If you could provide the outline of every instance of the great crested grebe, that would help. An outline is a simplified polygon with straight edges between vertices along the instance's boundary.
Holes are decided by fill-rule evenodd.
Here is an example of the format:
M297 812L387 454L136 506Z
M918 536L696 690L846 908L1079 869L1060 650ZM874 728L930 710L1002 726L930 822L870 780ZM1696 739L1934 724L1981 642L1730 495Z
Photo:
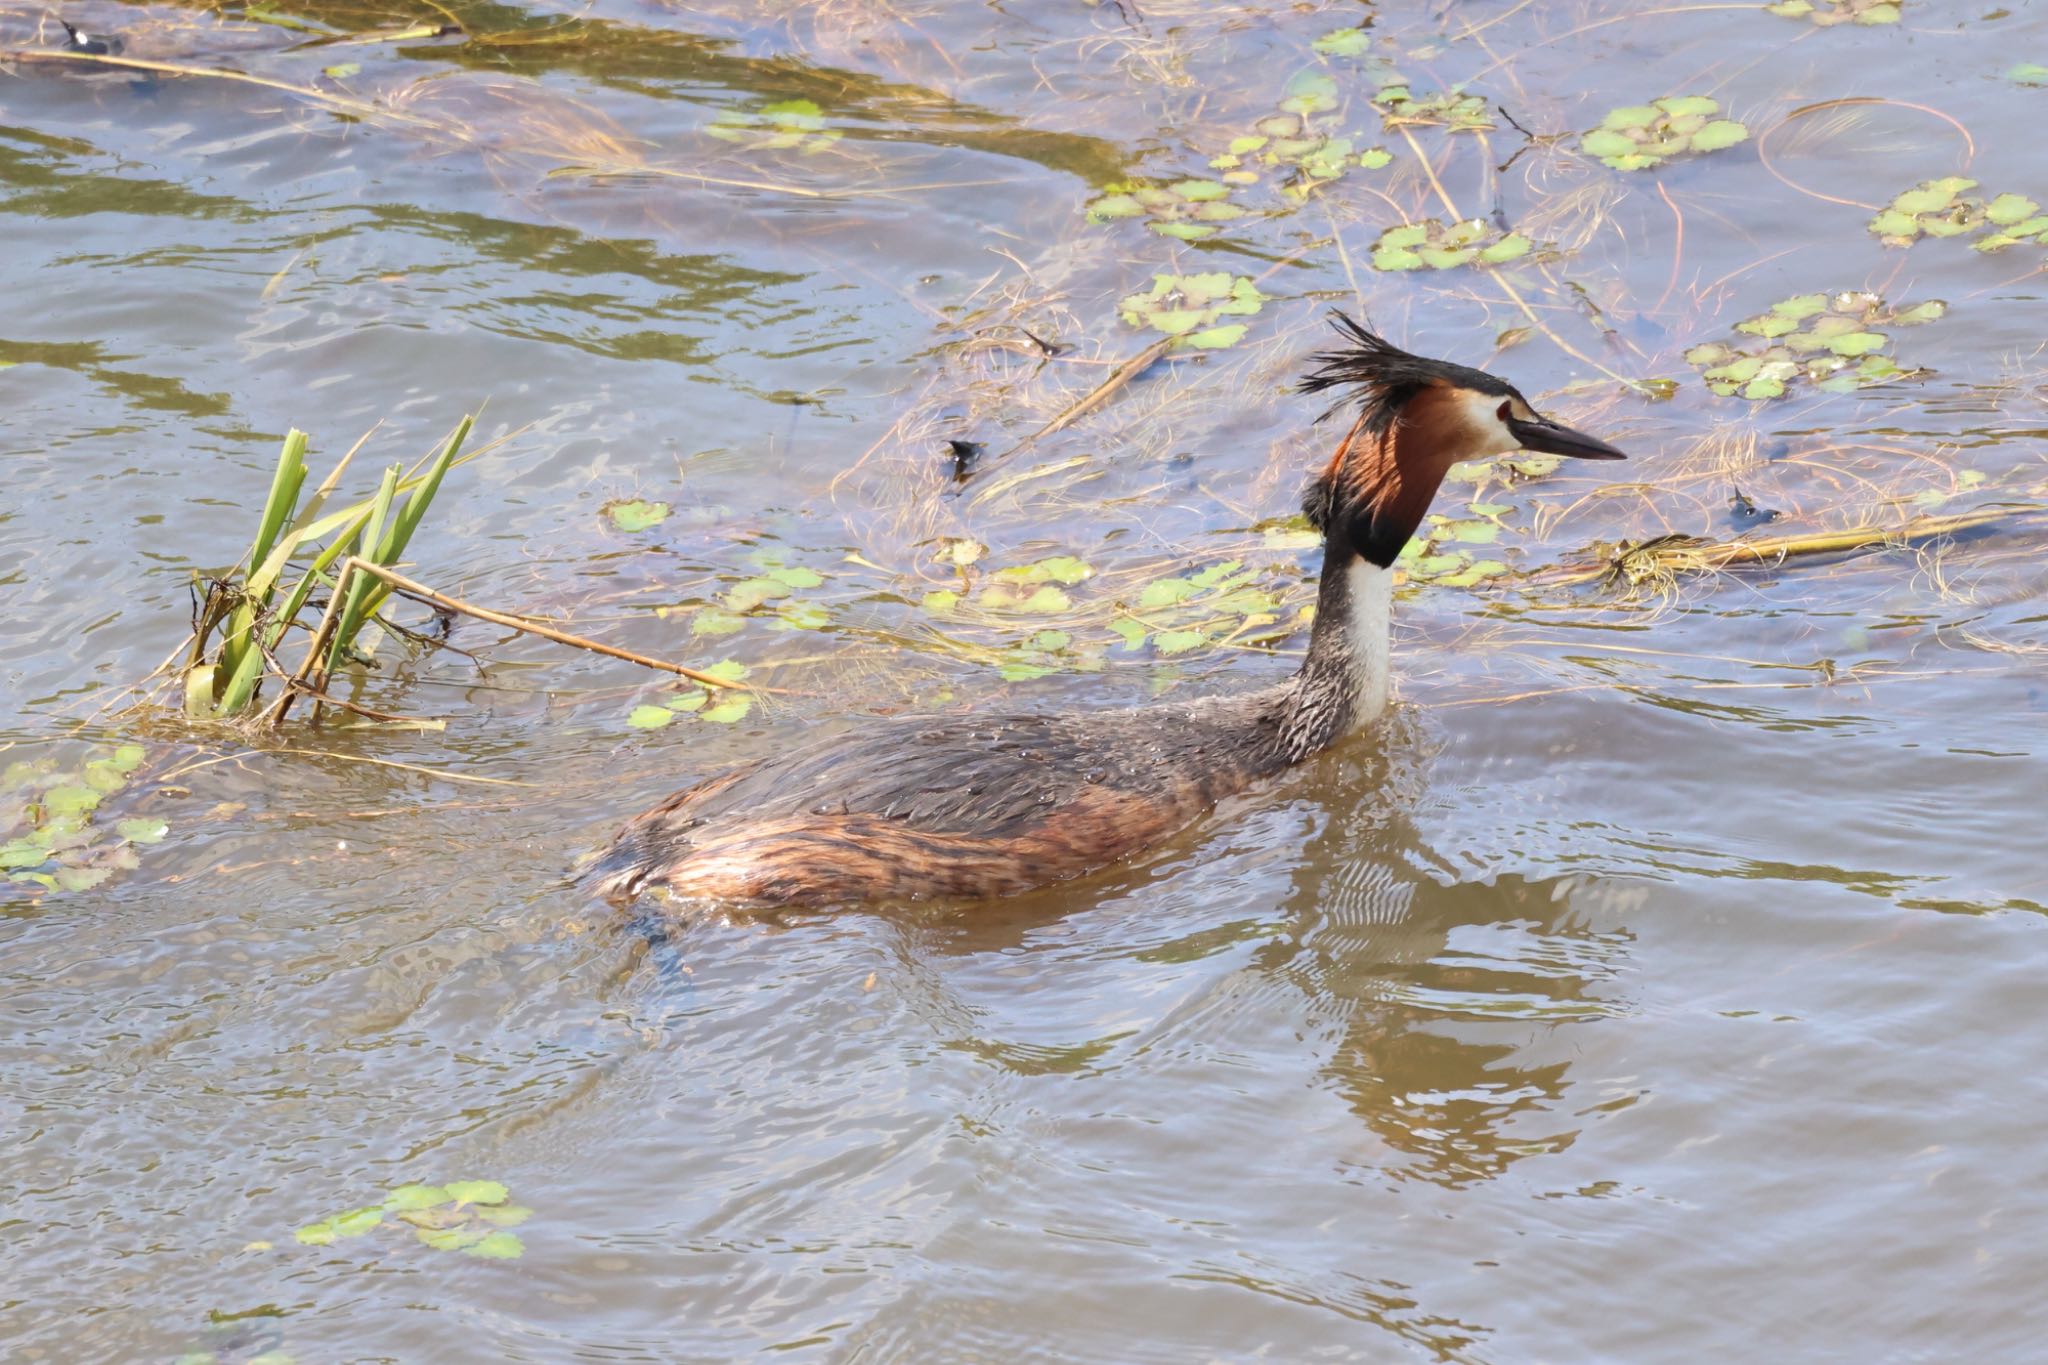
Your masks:
M1303 508L1325 543L1319 590L1306 660L1289 680L1248 693L1093 712L893 718L757 760L683 790L628 823L590 869L594 889L617 901L657 887L687 898L746 905L829 906L866 901L1007 895L1083 875L1161 842L1227 796L1310 757L1381 714L1389 698L1391 566L1421 521L1451 464L1515 449L1594 459L1625 458L1614 446L1540 416L1512 385L1479 370L1405 353L1339 313L1333 322L1349 345L1317 356L1299 390L1354 389L1360 411L1332 458L1307 487Z

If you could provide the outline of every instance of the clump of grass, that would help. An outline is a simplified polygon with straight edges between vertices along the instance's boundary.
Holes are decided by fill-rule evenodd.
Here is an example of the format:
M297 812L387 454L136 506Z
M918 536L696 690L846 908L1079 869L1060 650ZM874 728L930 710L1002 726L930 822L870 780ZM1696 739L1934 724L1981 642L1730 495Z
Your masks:
M302 505L300 498L307 475L307 435L294 428L285 438L250 550L236 570L206 582L184 671L185 710L195 718L238 720L252 713L267 673L283 673L274 656L289 630L306 627L299 619L317 588L332 593L328 612L336 617L321 667L322 677L357 654L357 644L392 588L368 575L352 575L342 584L330 570L348 555L388 568L400 560L473 426L466 416L432 459L408 476L398 463L386 468L374 496L333 512L323 511L355 451L344 457ZM324 538L327 543L293 576L295 555Z

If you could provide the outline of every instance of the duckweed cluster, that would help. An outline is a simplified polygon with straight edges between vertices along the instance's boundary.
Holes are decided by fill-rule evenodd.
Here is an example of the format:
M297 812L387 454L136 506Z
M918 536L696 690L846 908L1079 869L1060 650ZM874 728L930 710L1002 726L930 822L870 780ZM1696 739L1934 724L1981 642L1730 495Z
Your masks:
M1736 325L1736 331L1761 339L1763 345L1746 348L1720 341L1696 346L1684 353L1715 394L1761 400L1783 397L1799 384L1809 384L1827 392L1848 392L1897 379L1914 372L1903 368L1887 353L1892 339L1880 328L1915 325L1936 320L1946 313L1946 304L1938 299L1894 310L1873 294L1846 292L1831 296L1821 293L1799 295L1774 303L1770 310Z
M793 151L802 154L814 154L828 149L843 136L841 131L828 125L818 104L804 98L768 103L753 111L724 110L703 130L710 136L752 153Z
M410 1227L418 1243L435 1250L454 1251L482 1259L516 1259L524 1253L523 1240L509 1229L525 1222L534 1210L511 1202L506 1186L494 1180L460 1180L438 1185L408 1184L390 1189L381 1203L342 1211L297 1229L293 1237L302 1245L321 1247L364 1236L380 1228Z
M1806 19L1817 25L1825 27L1848 23L1870 26L1899 23L1901 18L1901 0L1780 0L1764 7L1768 12L1789 18Z
M1215 349L1233 344L1245 335L1246 324L1220 322L1222 318L1256 315L1267 300L1250 278L1220 271L1185 275L1155 274L1152 289L1126 296L1119 303L1119 314L1128 325L1150 329L1179 340L1181 346L1196 349Z
M1732 147L1748 139L1749 131L1742 122L1720 117L1720 102L1705 96L1667 96L1639 106L1626 106L1609 111L1598 128L1583 134L1580 140L1581 150L1616 170L1635 171L1653 168L1674 157L1689 153L1706 153Z
M18 889L41 893L85 890L100 885L116 873L139 867L138 847L159 842L168 834L168 822L145 814L104 820L102 805L129 786L146 759L143 747L122 743L72 769L50 758L18 760L0 769L0 876Z
M1967 194L1980 183L1967 177L1945 177L1922 182L1900 193L1867 223L1869 230L1887 246L1910 246L1921 238L1948 238L1983 233L1972 245L1980 252L1995 252L2026 241L2048 246L2048 218L2037 201L2015 193L2001 193L1988 200Z
M1504 232L1484 219L1472 219L1446 225L1436 218L1419 223L1402 224L1387 229L1372 247L1371 266L1380 271L1443 270L1470 264L1498 265L1527 256L1537 245L1520 232Z

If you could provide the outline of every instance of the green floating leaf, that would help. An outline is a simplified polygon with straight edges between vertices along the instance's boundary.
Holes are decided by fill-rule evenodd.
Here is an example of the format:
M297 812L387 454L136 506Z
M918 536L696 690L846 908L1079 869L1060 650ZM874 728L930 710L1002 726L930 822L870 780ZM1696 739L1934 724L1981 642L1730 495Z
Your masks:
M1362 29L1355 26L1334 30L1313 40L1311 46L1313 50L1327 56L1350 58L1362 56L1370 46L1370 36Z
M499 1206L480 1207L475 1211L479 1217L490 1224L500 1227L511 1227L524 1223L533 1215L533 1209L524 1206L507 1204Z
M627 725L634 728L647 729L659 728L668 725L674 718L674 714L667 706L645 705L638 705L631 710L626 721Z
M1691 146L1694 151L1709 152L1734 146L1748 139L1750 135L1746 126L1739 122L1724 119L1710 122L1691 135Z
M446 1228L421 1227L416 1229L415 1236L422 1244L438 1250L461 1250L481 1241L487 1234L483 1229L472 1226L457 1226Z
M1384 271L1404 271L1426 267L1443 271L1477 261L1486 264L1499 264L1522 257L1534 249L1535 243L1519 233L1504 234L1485 220L1471 219L1447 225L1433 218L1427 222L1396 225L1384 231L1373 249L1371 260L1374 268Z
M384 1209L380 1206L370 1206L337 1214L319 1222L296 1230L294 1236L299 1242L309 1245L327 1245L338 1239L352 1238L366 1234L383 1221Z
M1881 334L1870 332L1854 332L1832 338L1829 342L1829 349L1840 355L1851 357L1867 356L1882 349L1887 343L1887 338Z
M1157 610L1177 604L1201 593L1205 589L1188 579L1176 577L1156 580L1146 585L1140 596L1140 608L1146 610Z
M732 634L744 629L746 623L743 617L719 608L702 608L692 618L692 635L707 635L716 636Z
M1142 646L1149 633L1148 628L1141 622L1128 618L1118 618L1110 623L1109 629L1123 640L1126 651L1135 650Z
M1333 78L1319 71L1303 71L1291 80L1279 107L1286 112L1304 115L1334 110L1338 105L1337 83Z
M1248 330L1247 325L1239 323L1207 328L1181 337L1180 345L1188 348L1210 350L1223 348L1236 344L1245 336Z
M359 63L349 62L322 67L323 74L331 78L342 79L358 75L362 69Z
M664 705L672 712L685 713L699 711L709 700L710 694L702 690L693 690L671 696Z
M2034 216L2040 207L2036 201L2013 193L2001 193L1988 203L1985 210L1985 217L1989 222L2002 227L2010 227Z
M1947 304L1940 300L1930 300L1894 313L1890 321L1897 325L1915 325L1940 319L1947 313Z
M17 839L0 846L0 870L39 867L50 860L51 851L47 843L38 843L30 839Z
M668 503L635 499L608 501L601 510L615 528L623 532L637 532L647 530L665 520L673 511Z
M133 772L143 764L145 756L143 746L135 744L125 744L118 747L109 761L115 768L124 773Z
M716 704L701 711L700 718L705 721L718 724L733 724L746 717L752 709L753 699L749 694L741 693L727 696Z
M1611 111L1603 118L1601 127L1610 130L1623 130L1648 127L1659 118L1660 111L1653 106L1625 106Z
M443 1186L449 1198L458 1204L495 1205L505 1203L509 1196L507 1188L500 1182L488 1180L449 1181Z
M473 1243L462 1248L465 1254L488 1259L515 1259L523 1255L523 1242L516 1234L505 1231L493 1231Z
M960 600L960 594L956 591L948 589L929 591L922 597L921 606L925 611L935 614L944 614L953 610Z
M1828 305L1827 295L1818 293L1795 296L1772 305L1772 312L1780 316L1796 320L1802 320L1824 312Z
M1702 153L1725 149L1749 138L1748 128L1735 120L1713 117L1720 112L1719 102L1707 96L1665 96L1648 105L1619 107L1604 117L1600 126L1581 136L1581 150L1613 168L1628 171L1647 169L1684 152Z
M1202 631L1181 629L1160 632L1153 636L1153 646L1160 655L1177 656L1207 643L1207 637Z
M414 1183L398 1186L387 1192L383 1207L389 1212L403 1212L428 1208L450 1201L451 1197L445 1188Z
M2048 87L2048 66L2034 63L2020 63L2009 69L2005 74L2007 79L2019 84L2032 87Z
M120 837L133 843L154 844L166 837L169 828L167 822L156 818L138 817L119 820L116 824L116 830Z
M103 796L102 792L90 786L68 784L50 788L42 796L41 802L46 816L59 817L88 814L98 806Z

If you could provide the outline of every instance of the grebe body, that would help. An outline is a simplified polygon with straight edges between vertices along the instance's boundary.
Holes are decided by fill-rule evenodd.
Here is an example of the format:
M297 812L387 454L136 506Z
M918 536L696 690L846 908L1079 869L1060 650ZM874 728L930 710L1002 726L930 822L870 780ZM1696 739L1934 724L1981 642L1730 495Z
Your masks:
M1381 715L1389 698L1392 567L1452 463L1519 448L1587 458L1623 458L1613 446L1540 417L1511 385L1480 371L1407 354L1340 315L1335 322L1350 346L1320 355L1302 390L1353 389L1361 408L1333 458L1309 486L1303 508L1324 537L1324 556L1307 658L1284 683L1241 694L1096 712L889 719L767 757L679 792L628 823L590 869L594 888L614 900L658 888L683 897L746 905L832 906L865 901L1004 896L1084 875L1164 841L1228 796L1311 756Z

